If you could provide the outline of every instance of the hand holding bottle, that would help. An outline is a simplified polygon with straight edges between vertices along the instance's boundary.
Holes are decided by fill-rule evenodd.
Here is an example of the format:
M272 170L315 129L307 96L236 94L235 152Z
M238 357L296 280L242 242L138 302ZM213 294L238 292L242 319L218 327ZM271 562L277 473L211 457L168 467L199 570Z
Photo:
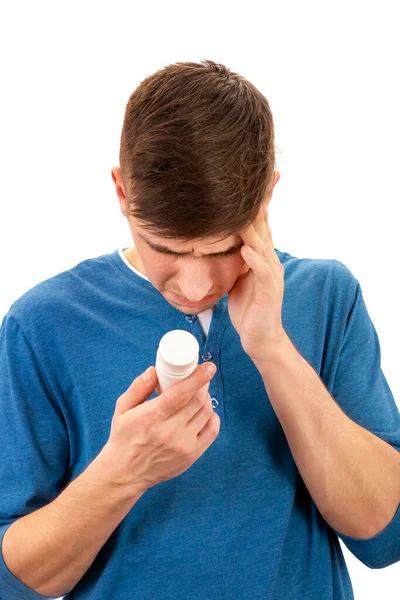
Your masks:
M142 375L136 378L130 386L117 400L109 438L102 451L108 458L108 464L112 465L113 474L117 482L123 486L134 489L141 487L145 490L159 483L180 475L196 461L214 441L219 434L220 418L214 411L208 391L210 381L217 369L213 363L207 362L197 366L190 376L175 383L160 395L145 402L157 387L158 381L155 368L150 366L150 381L146 382Z

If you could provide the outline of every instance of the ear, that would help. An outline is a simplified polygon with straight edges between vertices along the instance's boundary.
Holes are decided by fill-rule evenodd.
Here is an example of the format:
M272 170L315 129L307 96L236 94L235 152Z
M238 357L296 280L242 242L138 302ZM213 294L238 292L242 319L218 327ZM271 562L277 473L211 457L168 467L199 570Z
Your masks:
M120 167L113 167L111 171L111 175L116 188L116 191L120 205L120 208L123 215L128 218L127 205L126 195L125 194L121 174Z
M266 205L267 208L270 201L275 187L280 178L280 172L278 171L274 171L274 182L272 187L271 187L269 192L264 201L263 201Z

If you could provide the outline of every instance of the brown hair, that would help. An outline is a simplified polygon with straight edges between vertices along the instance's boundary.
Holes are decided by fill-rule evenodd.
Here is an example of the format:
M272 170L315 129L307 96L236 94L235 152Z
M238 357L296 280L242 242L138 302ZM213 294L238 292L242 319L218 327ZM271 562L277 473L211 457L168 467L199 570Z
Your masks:
M128 213L140 221L140 226L157 236L182 240L219 236L223 239L235 233L253 221L262 202L272 187L275 167L274 126L269 103L260 91L242 76L211 60L203 60L199 63L181 62L169 65L143 80L130 97L126 107L122 130L119 156L122 181L127 199Z

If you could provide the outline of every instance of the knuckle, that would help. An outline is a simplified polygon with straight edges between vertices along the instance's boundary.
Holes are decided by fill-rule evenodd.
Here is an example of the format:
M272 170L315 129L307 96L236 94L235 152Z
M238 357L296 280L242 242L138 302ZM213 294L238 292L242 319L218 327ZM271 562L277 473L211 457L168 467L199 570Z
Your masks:
M144 413L137 418L136 423L136 427L142 431L145 431L146 433L150 431L154 425L154 418L153 414L149 413Z
M188 449L182 442L179 442L174 444L174 452L180 456L185 457L189 457L190 455L190 453Z
M171 434L164 428L161 427L154 430L154 437L157 445L158 445L165 448L169 446L170 446Z
M166 397L168 405L173 407L177 409L184 403L187 397L187 392L183 389L179 388L175 390L171 388L166 391Z
M215 412L212 404L211 397L208 393L208 397L207 400L205 404L205 408L208 414L212 415Z
M195 407L199 410L204 407L207 406L208 398L207 399L208 394L200 393L201 394L197 394L195 400Z
M159 422L160 421L167 419L168 415L168 410L164 409L162 403L161 403L154 407L154 410L155 420Z
M157 405L157 414L159 418L164 419L168 418L171 413L178 409L184 402L187 395L184 390L175 389L175 385L169 388L162 394L163 398Z

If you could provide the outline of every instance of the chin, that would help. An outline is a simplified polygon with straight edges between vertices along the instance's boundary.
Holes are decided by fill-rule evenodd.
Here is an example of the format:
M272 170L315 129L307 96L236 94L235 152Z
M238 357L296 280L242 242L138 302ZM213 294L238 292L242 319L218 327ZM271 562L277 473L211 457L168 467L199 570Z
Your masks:
M205 311L213 306L217 303L213 301L211 302L206 304L200 307L196 307L180 306L179 309L180 311L185 313L186 314L198 314Z

